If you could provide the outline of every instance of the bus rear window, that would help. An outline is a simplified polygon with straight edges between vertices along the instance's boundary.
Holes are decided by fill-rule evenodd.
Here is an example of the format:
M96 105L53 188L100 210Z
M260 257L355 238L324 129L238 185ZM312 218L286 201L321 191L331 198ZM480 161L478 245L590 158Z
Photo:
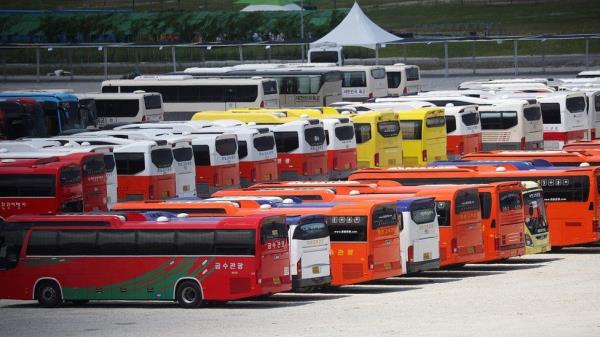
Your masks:
M336 51L314 51L310 53L310 62L313 63L336 63L339 61L338 56L338 52Z
M383 227L396 226L398 225L398 216L396 211L394 207L390 206L381 206L376 208L373 212L372 219L372 228L375 229Z
M337 127L335 129L335 135L338 140L343 141L347 140L351 140L354 138L355 134L354 127L350 125L345 126Z
M227 138L229 139L218 139L217 138L215 148L216 146L216 151L219 155L223 156L227 156L236 154L237 150L237 143L236 139L232 138Z
M371 76L375 79L382 79L386 77L386 75L385 68L376 68L371 70Z
M409 67L405 68L406 73L407 81L418 81L420 78L419 68L415 67Z
M442 116L438 116L436 117L432 117L426 118L426 127L440 127L445 125L445 118Z
M462 114L461 119L465 126L471 126L476 125L480 123L480 114L477 112L471 112L473 113L468 113Z
M481 122L481 128L484 130L503 130L511 128L518 124L517 111L484 111L480 112Z
M343 78L342 87L366 87L366 73L363 71L344 71L343 74Z
M210 153L208 145L192 145L194 157L195 165L198 166L211 166Z
M274 149L275 147L275 140L273 136L260 136L262 137L257 137L253 139L253 143L254 147L257 151L270 151Z
M528 107L524 109L524 116L527 121L536 121L541 119L542 115L540 107L536 106L532 107Z
M436 204L436 210L438 218L438 222L439 226L443 227L447 227L450 226L451 215L450 210L451 209L451 205L449 201L437 201Z
M479 194L477 190L468 190L466 191L461 191L457 193L455 200L455 213L458 214L469 211L473 211L475 210L480 211L480 207Z
M179 147L181 148L176 148L172 150L175 161L179 162L183 162L192 160L193 154L193 150L189 147Z
M145 107L147 110L154 109L161 109L162 107L162 100L160 95L147 95L149 96L144 96L144 101Z
M372 136L371 135L371 128L370 124L364 123L355 123L354 126L356 140L357 144L361 144L366 142L370 140Z
M108 154L104 155L104 163L106 171L107 172L113 172L116 166L115 161L114 155L111 153L112 154Z
M308 240L329 237L329 232L327 226L325 222L313 222L301 224L295 228L292 238L296 240Z
M566 99L566 106L567 110L571 113L576 113L585 112L586 102L584 97L571 97Z
M144 153L115 153L115 159L117 170L117 175L131 175L136 174L145 170L145 162Z
M170 148L166 149L160 149L152 150L151 153L151 160L153 164L159 168L166 168L172 166L173 160L173 154L172 150Z
M430 207L428 208L420 208L411 210L411 218L416 224L420 224L429 223L434 221L436 216L436 212L434 207Z
M61 169L60 174L60 183L63 184L73 184L80 183L81 181L81 171L79 167L75 166L69 166L71 167L66 167Z
M9 174L7 175L0 175L0 197L51 197L55 195L55 189L56 187L54 175L23 175ZM73 167L74 173L79 179L77 182L80 182L80 173L79 168Z
M85 159L83 163L83 176L88 176L102 174L106 174L106 168L103 156L99 155L91 157Z
M506 191L500 193L500 208L502 212L506 212L512 210L517 210L522 209L522 197L520 191Z
M397 88L400 86L401 82L401 72L387 72L387 76L388 88Z
M422 121L416 120L404 120L399 122L402 130L402 136L404 140L420 140L422 137Z
M268 241L278 239L288 239L288 227L283 218L280 219L272 220L268 220L264 221L261 225L261 244L265 244Z
M329 231L330 239L333 242L363 242L367 241L367 226L368 218L365 216L327 216L326 220Z
M560 105L557 103L540 103L542 115L543 124L561 124Z
M263 83L263 89L264 95L275 95L278 93L277 88L277 82L275 81L266 81L264 82Z
M279 153L288 153L298 149L299 145L298 134L299 133L291 131L292 132L275 132L275 139L277 151Z
M320 146L324 144L325 142L325 138L324 129L321 127L314 127L310 128L306 128L304 131L304 137L306 142L311 146Z
M387 138L390 137L394 137L399 135L401 126L399 122L397 121L386 121L382 122L377 122L378 131L380 135Z
M139 111L139 99L96 99L96 105L97 117L136 117Z
M453 116L447 116L449 115L445 116L446 122L446 130L447 134L451 134L450 133L455 131L456 129L456 118Z

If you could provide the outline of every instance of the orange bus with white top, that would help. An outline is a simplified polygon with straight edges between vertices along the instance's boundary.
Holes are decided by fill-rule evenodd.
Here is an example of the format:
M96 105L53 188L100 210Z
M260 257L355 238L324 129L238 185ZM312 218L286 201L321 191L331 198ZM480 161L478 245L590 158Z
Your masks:
M448 160L455 160L459 159L466 154L476 152L482 150L482 132L479 111L476 105L470 106L446 106L444 112L446 121L447 143L447 154Z
M600 240L600 198L599 187L600 167L587 167L541 168L526 170L519 170L509 165L502 164L496 165L471 165L467 163L463 167L415 168L374 169L362 170L354 173L350 178L351 180L368 181L391 180L407 185L438 184L475 184L505 181L535 181L542 187L547 210L547 217L551 234L551 245L561 247L592 243Z
M464 157L464 160L470 161L481 160L509 160L521 161L544 160L555 166L578 166L584 163L594 166L600 165L600 150L588 150L550 151L489 151L469 154Z

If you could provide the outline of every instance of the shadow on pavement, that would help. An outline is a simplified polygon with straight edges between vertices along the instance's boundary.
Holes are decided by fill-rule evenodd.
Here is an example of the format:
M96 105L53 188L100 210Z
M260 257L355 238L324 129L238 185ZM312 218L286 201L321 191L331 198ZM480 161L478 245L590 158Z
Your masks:
M418 275L427 278L464 278L482 276L487 276L491 275L502 274L504 271L470 271L464 267L461 267L461 269L442 270L422 272Z
M542 264L515 264L511 265L489 264L476 264L478 265L472 264L474 265L468 265L462 268L468 271L475 271L479 272L484 271L494 272L496 271L500 272L518 270L522 270L539 268L545 266Z
M379 294L420 289L420 287L413 287L387 286L373 286L369 283L362 285L352 285L333 288L327 289L321 291L322 293L333 294Z
M406 277L397 277L374 281L368 283L368 284L379 285L384 285L407 286L413 286L430 284L441 283L446 283L460 281L460 278L426 278L418 274L417 274Z
M565 247L558 251L554 251L551 253L556 254L600 254L600 247L598 246L588 246L586 247Z
M563 258L559 258L543 257L543 255L542 255L538 258L513 258L501 261L493 262L489 263L489 265L500 264L535 264L551 262L561 260L563 260Z

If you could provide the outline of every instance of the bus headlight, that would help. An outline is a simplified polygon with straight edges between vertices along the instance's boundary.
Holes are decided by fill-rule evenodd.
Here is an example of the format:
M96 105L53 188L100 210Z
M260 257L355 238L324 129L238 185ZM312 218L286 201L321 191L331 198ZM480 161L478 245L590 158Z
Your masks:
M525 240L526 246L533 246L533 243L531 238L529 234L525 234Z

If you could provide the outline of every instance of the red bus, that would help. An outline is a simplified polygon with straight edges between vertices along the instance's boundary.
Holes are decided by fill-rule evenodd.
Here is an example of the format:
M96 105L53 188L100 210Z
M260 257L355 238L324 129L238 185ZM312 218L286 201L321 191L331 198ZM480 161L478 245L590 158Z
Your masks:
M241 218L194 218L166 221L146 221L141 214L128 214L129 220L114 215L44 216L13 216L0 229L0 298L7 299L37 300L43 307L55 307L66 301L82 303L92 300L157 300L176 301L180 306L188 308L200 306L204 301L227 301L271 294L290 290L288 229L284 217L254 215Z
M481 208L482 223L485 246L485 258L480 262L505 259L511 257L520 256L525 254L524 212L522 192L522 187L520 182L497 182L478 186Z
M350 179L364 181L392 180L407 185L438 184L477 184L504 181L535 181L542 187L547 208L547 217L551 234L551 244L558 247L585 244L600 241L600 198L599 187L600 167L555 168L528 170L516 170L509 165L498 167L487 165L475 165L469 166L467 162L464 167L449 167L409 169L370 169L358 171L352 175Z
M42 158L54 157L58 158L58 160L76 164L80 167L81 171L83 195L83 204L85 212L94 211L107 211L107 181L104 154L100 153L90 152L62 151L62 148L55 149L39 150L31 147L32 151L9 151L12 144L7 143L2 146L8 151L0 153L0 159L17 159L15 160ZM17 143L16 146L26 148L26 145Z
M56 157L43 159L14 161L10 160L3 160L0 164L0 220L5 219L12 215L21 214L55 214L61 212L83 212L83 203L81 179L81 169L76 165L71 163L59 161Z

